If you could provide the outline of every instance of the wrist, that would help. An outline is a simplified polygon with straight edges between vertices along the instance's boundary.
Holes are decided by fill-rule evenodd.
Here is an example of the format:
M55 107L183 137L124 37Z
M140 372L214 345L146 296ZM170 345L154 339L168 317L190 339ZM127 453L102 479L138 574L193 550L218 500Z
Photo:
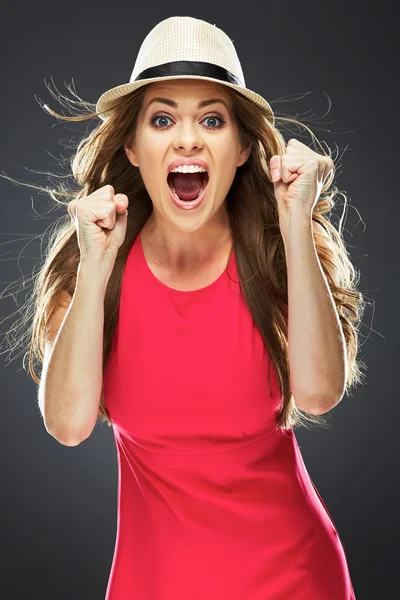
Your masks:
M114 263L111 265L106 264L104 260L100 261L83 259L79 262L77 273L77 278L82 281L83 280L89 284L93 288L106 289L113 267Z
M281 213L279 216L279 224L282 236L284 237L298 233L307 233L312 232L313 228L312 221L312 215L308 216L301 213L292 213L294 212L283 215Z

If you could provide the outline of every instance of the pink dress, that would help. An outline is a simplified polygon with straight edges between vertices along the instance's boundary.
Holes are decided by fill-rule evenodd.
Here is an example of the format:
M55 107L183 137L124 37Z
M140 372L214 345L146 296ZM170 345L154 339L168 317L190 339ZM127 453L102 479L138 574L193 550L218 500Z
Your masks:
M118 509L116 543L105 600L355 600L344 549L332 519L307 471L293 430L276 427L276 415L281 400L275 370L271 367L271 390L268 386L269 355L241 295L233 250L226 270L210 285L194 291L181 291L170 288L157 279L146 262L139 235L130 249L122 280L119 317L104 378L105 402L112 420L118 460Z

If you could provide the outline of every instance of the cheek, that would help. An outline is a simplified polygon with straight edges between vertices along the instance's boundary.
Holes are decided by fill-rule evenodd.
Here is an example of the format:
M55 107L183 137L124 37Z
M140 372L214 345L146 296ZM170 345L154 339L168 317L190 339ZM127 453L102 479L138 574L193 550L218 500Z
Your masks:
M138 152L138 161L140 173L144 184L152 200L158 198L160 191L166 183L166 180L164 175L166 151L163 150L159 143L149 143L148 138L145 143L140 146L140 152Z
M140 140L137 146L137 159L141 173L142 173L143 177L148 174L154 178L154 174L161 170L163 165L163 158L164 156L162 146L149 136L147 136Z
M233 146L230 151L225 152L221 158L220 166L219 171L219 178L221 182L226 185L230 186L235 176L237 168L238 156Z

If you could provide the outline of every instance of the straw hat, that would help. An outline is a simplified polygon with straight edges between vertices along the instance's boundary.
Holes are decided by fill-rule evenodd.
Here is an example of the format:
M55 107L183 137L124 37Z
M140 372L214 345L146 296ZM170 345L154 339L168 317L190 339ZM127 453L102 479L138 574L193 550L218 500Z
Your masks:
M254 103L271 123L274 124L274 114L269 104L262 96L247 88L239 59L232 41L221 29L203 20L186 16L174 16L159 22L146 36L139 50L129 83L125 83L112 88L103 93L97 101L96 110L103 121L107 118L105 112L110 106L110 102L144 85L157 81L179 79L198 79L216 82L234 89Z

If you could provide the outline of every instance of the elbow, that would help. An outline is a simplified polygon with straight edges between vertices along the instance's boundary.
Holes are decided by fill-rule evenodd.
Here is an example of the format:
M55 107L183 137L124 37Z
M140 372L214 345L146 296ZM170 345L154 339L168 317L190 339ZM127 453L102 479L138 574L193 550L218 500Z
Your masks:
M46 429L49 434L61 444L65 446L77 446L87 439L91 434L94 428L93 426L88 433L86 429L86 433L66 431L65 429L55 428L50 427L46 426Z
M61 444L65 446L78 446L83 440L83 439L75 437L66 436L53 431L47 428L46 428L48 433L57 441Z
M56 438L58 442L65 446L76 446L80 444L83 440L68 439L64 439Z
M301 410L310 414L316 415L320 415L324 414L328 412L338 405L341 400L343 396L334 396L330 395L326 396L320 394L304 397L300 397L300 401L296 400L296 406Z

